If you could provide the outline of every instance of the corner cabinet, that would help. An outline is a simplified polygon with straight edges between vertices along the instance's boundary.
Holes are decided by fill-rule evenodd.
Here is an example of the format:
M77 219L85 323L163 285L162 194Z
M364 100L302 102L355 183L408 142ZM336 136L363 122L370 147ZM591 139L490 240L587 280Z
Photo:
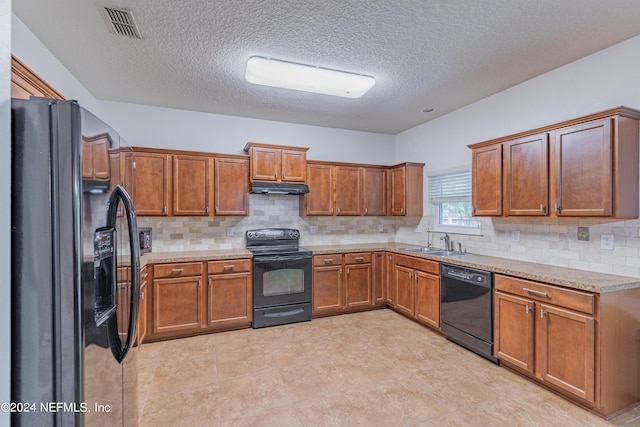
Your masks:
M475 216L539 216L562 217L606 217L622 219L638 218L639 210L639 129L640 111L622 107L592 115L507 137L471 145L473 164L473 207Z
M314 265L313 276L313 293L312 310L315 317L370 309L384 306L382 291L381 287L383 279L380 275L384 274L384 268L379 263L385 259L370 252L358 252L359 253L315 255L313 261Z
M424 164L420 163L404 163L390 168L389 173L389 210L391 215L396 216L422 216L423 212L423 172Z
M251 181L282 182L293 182L306 183L306 152L308 148L271 145L249 142L244 148L245 152L249 153L251 163L250 167Z

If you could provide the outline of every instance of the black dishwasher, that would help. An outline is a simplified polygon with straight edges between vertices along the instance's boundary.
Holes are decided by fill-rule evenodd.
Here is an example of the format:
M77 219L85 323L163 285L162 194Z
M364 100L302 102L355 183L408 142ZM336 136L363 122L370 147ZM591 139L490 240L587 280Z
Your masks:
M441 263L441 330L448 339L468 349L497 364L498 360L493 355L493 276L491 272L449 264Z

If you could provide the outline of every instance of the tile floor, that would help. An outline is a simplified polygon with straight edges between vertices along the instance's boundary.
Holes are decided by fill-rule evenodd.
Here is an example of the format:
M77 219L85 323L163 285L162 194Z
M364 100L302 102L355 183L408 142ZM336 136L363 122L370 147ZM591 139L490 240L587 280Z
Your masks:
M386 309L319 319L308 322L256 330L247 329L143 345L138 352L141 426L332 426L608 426L613 425L640 426L640 407L607 422L505 369L494 365L454 344L426 328L390 310Z

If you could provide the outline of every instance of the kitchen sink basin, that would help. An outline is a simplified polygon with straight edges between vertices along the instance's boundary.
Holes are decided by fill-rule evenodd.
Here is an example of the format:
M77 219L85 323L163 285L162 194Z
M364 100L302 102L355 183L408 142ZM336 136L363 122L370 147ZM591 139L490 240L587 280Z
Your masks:
M409 247L405 248L400 248L407 251L423 253L436 256L456 256L465 255L467 252L452 251L448 251L441 249L425 247Z

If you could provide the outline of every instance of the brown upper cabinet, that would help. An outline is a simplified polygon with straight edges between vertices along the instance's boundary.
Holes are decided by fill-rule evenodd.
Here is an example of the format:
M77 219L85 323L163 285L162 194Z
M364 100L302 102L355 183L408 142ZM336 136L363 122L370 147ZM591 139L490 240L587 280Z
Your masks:
M212 175L213 159L208 156L202 156L177 154L173 156L173 216L205 216L209 215L212 195Z
M44 97L64 100L63 96L43 80L29 68L12 55L11 60L11 98L29 99L32 96Z
M506 170L505 174L506 182L505 186L506 194L505 207L507 215L528 215L539 216L548 214L549 199L548 150L548 133L543 133L521 138L504 143L504 149ZM495 179L501 179L498 173Z
M215 215L228 216L249 216L249 160L245 158L216 158L214 167L215 175L214 181L215 189L214 193Z
M335 173L336 215L341 216L356 216L363 214L362 168L350 166L335 166Z
M638 218L639 192L639 129L640 111L620 107L584 117L519 134L471 145L473 161L473 204L475 216L514 216L518 215L564 217L610 217L623 219ZM503 197L503 184L506 192Z
M219 156L215 154L184 151L177 151L146 148L134 148L133 152L125 154L124 168L125 186L131 193L139 216L245 216L249 214L249 159L243 156Z
M171 175L172 164L170 155L151 151L137 151L130 153L126 153L124 157L124 179L125 187L130 193L136 207L136 213L140 216L169 216L171 205L170 201L172 184Z
M386 178L387 173L385 168L377 167L363 167L363 189L364 215L371 216L383 216L387 215L386 190L387 185Z
M306 183L306 152L309 148L281 146L248 142L243 149L249 154L251 163L250 170L251 181L284 182L293 182Z
M422 216L423 210L423 163L405 163L391 167L389 172L390 202L390 211L392 216Z
M390 212L394 215L420 216L422 212L422 171L424 164L407 163L391 167L348 163L309 161L307 166L308 194L303 195L303 201L300 205L301 215L314 216L359 216L363 215L374 216L385 216Z

